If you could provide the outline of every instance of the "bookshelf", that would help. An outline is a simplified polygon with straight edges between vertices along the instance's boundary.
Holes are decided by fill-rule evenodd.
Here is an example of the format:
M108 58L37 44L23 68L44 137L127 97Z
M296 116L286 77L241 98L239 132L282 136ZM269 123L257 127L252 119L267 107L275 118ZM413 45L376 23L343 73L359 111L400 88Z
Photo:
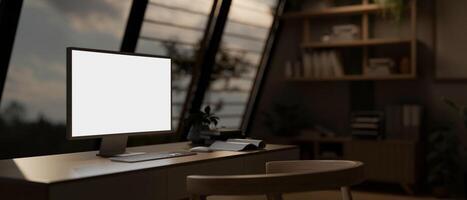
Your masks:
M374 38L369 31L373 29L370 19L371 15L381 12L386 8L370 2L370 0L362 0L360 4L330 7L317 10L288 12L282 16L282 20L301 20L303 31L301 44L299 45L302 51L338 50L353 48L358 48L361 52L361 57L359 62L361 66L357 66L341 61L343 70L352 67L357 67L359 72L347 73L346 71L343 76L325 77L315 77L299 76L287 77L287 81L336 81L387 80L408 80L417 78L417 32L417 15L416 0L407 0L407 8L405 11L409 25L408 35L403 38L396 37L386 38ZM324 42L313 40L311 36L314 28L319 28L320 24L319 18L341 18L351 16L357 16L361 18L359 24L361 37L359 40L335 41ZM373 75L368 73L369 69L369 60L372 55L372 48L395 48L396 45L402 45L407 48L405 57L408 59L406 70L384 75ZM400 67L401 62L396 62L396 67Z

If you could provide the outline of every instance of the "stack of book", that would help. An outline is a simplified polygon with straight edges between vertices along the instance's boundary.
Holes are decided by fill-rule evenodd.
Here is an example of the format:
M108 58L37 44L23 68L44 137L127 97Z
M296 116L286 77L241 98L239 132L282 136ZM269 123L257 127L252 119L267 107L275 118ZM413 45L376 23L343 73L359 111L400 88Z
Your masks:
M336 25L332 27L332 32L330 40L333 41L347 41L358 40L361 38L360 34L360 30L359 26L352 24L344 24L342 25Z
M404 139L418 141L420 138L420 127L422 115L422 108L420 105L412 104L407 104L403 105L391 105L386 107L386 134L388 138L397 139Z
M368 69L366 73L369 75L389 75L395 72L395 62L393 59L389 58L372 58L370 59L369 60L369 64Z
M305 52L302 54L303 72L303 77L318 78L341 77L344 75L343 67L336 51L320 51L318 52Z
M384 113L379 111L359 111L357 112L353 112L351 118L351 133L352 137L356 138L367 139L376 139L384 137Z

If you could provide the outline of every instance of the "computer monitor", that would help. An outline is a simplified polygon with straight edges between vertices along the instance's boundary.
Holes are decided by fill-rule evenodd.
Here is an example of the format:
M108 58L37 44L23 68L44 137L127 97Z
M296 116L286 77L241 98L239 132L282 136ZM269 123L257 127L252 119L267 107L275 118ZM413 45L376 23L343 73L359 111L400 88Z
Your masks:
M96 138L102 138L99 155L107 157L125 153L127 142L127 137L141 134L168 133L172 132L172 117L171 108L172 104L171 85L171 59L166 57L140 54L69 47L67 51L67 134L69 139Z

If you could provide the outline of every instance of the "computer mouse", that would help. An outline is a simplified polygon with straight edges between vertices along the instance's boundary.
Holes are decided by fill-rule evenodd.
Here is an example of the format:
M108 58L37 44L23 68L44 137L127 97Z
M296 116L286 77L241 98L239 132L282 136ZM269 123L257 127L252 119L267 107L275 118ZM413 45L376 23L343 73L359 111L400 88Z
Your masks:
M212 152L212 149L208 148L210 147L201 146L197 146L199 147L194 147L189 150L191 152Z

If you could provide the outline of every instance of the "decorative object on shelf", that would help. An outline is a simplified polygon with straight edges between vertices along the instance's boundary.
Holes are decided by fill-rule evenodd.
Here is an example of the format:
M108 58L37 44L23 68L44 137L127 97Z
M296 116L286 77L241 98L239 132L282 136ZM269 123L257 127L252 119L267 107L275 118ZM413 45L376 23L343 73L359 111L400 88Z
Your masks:
M447 127L440 127L429 133L428 138L426 162L428 167L427 174L427 180L432 189L432 193L439 198L445 198L450 196L453 192L452 185L455 185L458 181L458 175L460 168L460 157L458 151L459 144L457 136L454 131Z
M399 68L400 68L399 70L401 74L410 74L411 70L409 69L411 69L410 64L410 59L407 57L403 57L400 62Z
M356 25L352 24L344 24L342 25L336 25L332 27L332 35L331 33L329 42L338 41L349 41L360 40L361 38L361 34L360 27Z
M351 125L350 123L352 137L362 139L384 139L384 113L380 111L354 111L351 115Z
M405 8L404 1L406 0L373 0L374 2L384 8L382 11L382 16L386 18L393 19L395 22L400 23L403 19L403 12Z
M190 114L186 121L189 124L191 124L191 127L187 136L187 139L192 142L193 145L204 145L204 140L201 136L201 132L209 130L213 127L217 126L217 125L219 121L219 117L215 116L215 114L211 112L211 109L209 105L204 108L204 112L202 111L201 110L195 113L190 113Z
M395 73L395 62L393 59L389 58L372 58L370 59L369 60L369 64L367 72L368 75L389 75L393 73Z
M331 35L327 34L322 36L321 37L321 41L325 43L331 42Z

